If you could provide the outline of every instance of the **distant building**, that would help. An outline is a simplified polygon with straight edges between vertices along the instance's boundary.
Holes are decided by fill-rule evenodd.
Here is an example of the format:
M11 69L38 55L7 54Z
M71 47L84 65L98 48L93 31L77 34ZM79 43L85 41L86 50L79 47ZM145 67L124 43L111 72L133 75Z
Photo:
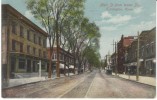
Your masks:
M116 53L113 53L111 56L111 63L112 71L115 72L116 72Z
M124 73L125 71L124 63L125 59L125 53L128 46L133 42L134 38L133 36L124 37L122 34L121 39L118 43L117 46L117 72L120 73Z
M59 55L60 67L59 65L60 69L60 73L63 74L67 73L68 72L68 68L71 73L75 72L74 71L74 60L72 54L67 51L63 50L65 49L60 48L59 51ZM53 47L52 62L52 69L53 71L56 70L56 66L57 56L57 48L55 47ZM49 60L50 54L50 48L47 48L48 58Z
M156 70L156 28L153 28L153 29L145 31L143 31L141 32L139 42L140 40L139 51L140 65L139 72L140 70L140 75L144 75L155 76ZM135 74L136 74L137 62L137 40L133 41L131 45L127 48L127 61L126 59L125 64L127 71L126 69L126 73Z
M42 70L46 70L47 62L46 40L48 35L48 34L20 13L15 9L9 5L7 4L4 5L2 5L2 50L2 79L5 80L10 78L14 78L14 74L17 73L25 73L38 72L38 64L40 60L42 64Z

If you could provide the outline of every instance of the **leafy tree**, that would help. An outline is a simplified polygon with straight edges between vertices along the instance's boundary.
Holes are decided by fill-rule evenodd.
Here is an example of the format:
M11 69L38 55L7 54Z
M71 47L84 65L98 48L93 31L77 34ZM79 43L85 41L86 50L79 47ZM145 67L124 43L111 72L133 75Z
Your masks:
M72 15L76 16L78 13L82 13L82 9L84 0L78 0L80 1L72 0L28 0L26 1L27 7L31 12L37 20L41 22L43 27L44 27L49 36L48 38L50 46L50 50L49 65L49 73L48 77L51 78L51 74L52 70L51 68L52 62L51 62L53 50L53 46L56 39L57 47L57 52L59 52L59 46L60 48L59 41L59 36L61 39L61 35L64 25L61 23ZM57 53L57 76L59 76L59 56Z

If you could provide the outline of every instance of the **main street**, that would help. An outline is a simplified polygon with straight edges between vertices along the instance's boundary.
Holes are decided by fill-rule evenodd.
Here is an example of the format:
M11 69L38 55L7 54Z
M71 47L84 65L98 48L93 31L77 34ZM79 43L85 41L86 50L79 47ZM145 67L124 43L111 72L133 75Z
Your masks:
M92 71L94 72L87 72L83 74L69 77L64 77L53 80L49 80L41 82L34 83L11 88L5 89L3 92L2 90L3 97L7 97L24 98L151 98L155 97L155 87L131 81L124 79L111 75L106 75L104 71L100 72L97 70Z

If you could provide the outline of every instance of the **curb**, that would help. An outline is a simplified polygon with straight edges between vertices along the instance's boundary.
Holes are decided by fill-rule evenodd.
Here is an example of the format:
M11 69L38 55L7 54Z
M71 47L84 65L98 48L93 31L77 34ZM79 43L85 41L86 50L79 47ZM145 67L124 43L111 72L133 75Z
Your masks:
M118 76L117 77L119 78L130 81L135 82L141 84L147 85L152 87L156 87L156 86L144 83L137 81L128 79ZM114 74L113 76L115 76Z

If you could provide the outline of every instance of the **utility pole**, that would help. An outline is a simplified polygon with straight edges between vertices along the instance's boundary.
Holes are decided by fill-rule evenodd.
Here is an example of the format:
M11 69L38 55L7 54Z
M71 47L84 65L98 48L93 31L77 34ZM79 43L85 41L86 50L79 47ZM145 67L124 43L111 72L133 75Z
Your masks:
M139 81L139 48L140 42L139 44L140 39L139 41L140 37L139 39L139 33L138 31L137 44L137 68L136 77L136 81Z
M115 73L117 77L117 42L115 42Z
M113 39L113 44L112 43L113 47L113 52L115 52L115 64L114 62L115 69L115 73L117 77L117 43L116 41L115 43ZM114 50L114 48L115 48L115 49Z

